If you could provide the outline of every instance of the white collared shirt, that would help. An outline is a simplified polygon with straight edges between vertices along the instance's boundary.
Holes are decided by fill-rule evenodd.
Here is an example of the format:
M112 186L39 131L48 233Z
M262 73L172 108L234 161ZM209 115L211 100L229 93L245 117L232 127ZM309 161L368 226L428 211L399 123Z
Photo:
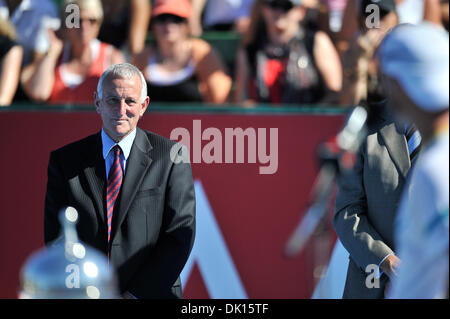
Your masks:
M111 167L113 163L114 159L114 153L110 151L115 145L119 145L122 151L120 155L120 162L122 169L125 174L127 160L130 154L133 143L136 136L136 129L135 129L118 143L117 143L107 135L107 134L102 127L101 137L102 139L102 148L103 158L105 159L106 177L107 179Z

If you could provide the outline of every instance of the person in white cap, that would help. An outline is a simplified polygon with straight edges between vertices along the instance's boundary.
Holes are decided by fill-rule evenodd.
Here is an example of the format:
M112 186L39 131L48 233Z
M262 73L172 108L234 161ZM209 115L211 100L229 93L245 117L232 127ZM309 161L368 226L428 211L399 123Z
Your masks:
M383 78L383 84L390 99L392 108L399 118L414 122L421 133L423 146L404 192L396 219L395 232L396 249L401 261L397 274L388 293L388 298L448 298L449 252L449 79L449 36L445 30L430 23L424 22L417 25L401 25L394 29L384 40L377 53Z

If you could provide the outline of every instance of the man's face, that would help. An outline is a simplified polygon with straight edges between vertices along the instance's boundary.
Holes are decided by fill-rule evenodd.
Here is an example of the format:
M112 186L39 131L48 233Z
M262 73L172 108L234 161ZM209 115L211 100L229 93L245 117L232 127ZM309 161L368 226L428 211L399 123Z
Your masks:
M139 75L137 74L131 79L105 77L103 84L103 92L101 100L95 93L95 103L97 112L101 116L103 124L103 128L108 135L117 142L122 139L135 129L140 118L144 114L149 103L148 96L143 103L140 99L142 84Z

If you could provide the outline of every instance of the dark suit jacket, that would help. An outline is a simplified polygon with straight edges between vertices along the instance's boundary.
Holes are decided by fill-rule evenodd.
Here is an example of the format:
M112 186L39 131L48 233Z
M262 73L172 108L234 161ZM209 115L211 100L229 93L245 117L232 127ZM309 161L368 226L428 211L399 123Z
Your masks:
M113 217L111 237L111 263L116 267L121 292L128 291L139 298L181 298L181 285L179 277L192 248L195 235L195 195L191 168L189 163L174 164L186 149L179 144L163 137L137 128L137 133L127 163L123 183L116 203ZM45 202L44 232L46 245L56 239L60 231L58 211L65 206L72 206L80 212L77 227L80 240L101 251L107 253L106 194L106 181L105 162L102 156L101 134L99 133L68 145L51 153L48 170L48 181ZM171 155L177 158L172 162Z
M403 133L403 129L396 124L388 109L385 107L380 109L378 116L369 130L368 135L357 153L354 169L350 172L341 174L338 180L338 191L335 206L334 227L340 240L349 253L350 257L344 293L344 298L382 298L384 294L384 288L387 281L387 275L382 275L379 288L366 288L366 267L371 264L378 265L386 255L394 252L394 220L408 172L411 166L406 139Z

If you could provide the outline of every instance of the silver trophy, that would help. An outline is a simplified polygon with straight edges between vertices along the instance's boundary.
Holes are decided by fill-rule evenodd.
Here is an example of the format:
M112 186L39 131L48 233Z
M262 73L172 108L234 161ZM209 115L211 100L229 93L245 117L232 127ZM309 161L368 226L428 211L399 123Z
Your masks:
M105 255L93 248L79 241L75 225L78 219L78 212L72 207L68 207L60 212L60 220L62 228L61 236L49 247L38 250L29 257L22 268L21 273L19 298L24 299L113 299L119 297L117 279L113 267L109 264Z

